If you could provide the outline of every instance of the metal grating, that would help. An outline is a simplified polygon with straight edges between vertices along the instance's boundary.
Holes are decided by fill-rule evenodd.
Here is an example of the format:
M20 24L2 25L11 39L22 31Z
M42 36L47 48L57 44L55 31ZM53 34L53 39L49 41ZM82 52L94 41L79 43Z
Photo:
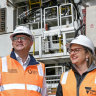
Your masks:
M5 30L5 20L6 8L1 8L0 11L0 32L6 31Z

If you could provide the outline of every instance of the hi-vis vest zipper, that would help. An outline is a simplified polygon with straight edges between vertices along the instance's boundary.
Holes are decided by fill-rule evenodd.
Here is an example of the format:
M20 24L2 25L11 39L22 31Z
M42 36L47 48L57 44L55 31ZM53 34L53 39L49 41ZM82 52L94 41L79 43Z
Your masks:
M17 61L9 56L6 57L4 57L2 58L0 63L3 63L1 64L0 65L1 68L0 69L2 70L1 73L1 88L0 86L1 93L0 93L1 95L0 96L41 96L41 93L43 84L44 68L45 67L44 64L41 63L36 65L30 65L26 68L25 72L21 64Z
M77 96L77 91L76 93L77 88L77 84L74 72L71 70L69 71L68 71L62 74L60 82L62 86L62 88L63 96ZM79 90L79 96L96 96L96 69L94 70L93 71L88 73L85 77L83 81L81 82Z

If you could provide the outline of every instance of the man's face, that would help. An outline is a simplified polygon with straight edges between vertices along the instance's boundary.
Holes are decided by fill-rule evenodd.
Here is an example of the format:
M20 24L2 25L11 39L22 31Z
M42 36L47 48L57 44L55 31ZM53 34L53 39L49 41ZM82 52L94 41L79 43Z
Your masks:
M25 51L29 52L29 51L31 47L33 42L32 42L31 38L25 35L16 35L16 36L12 38L12 45L15 51L19 52L20 51Z

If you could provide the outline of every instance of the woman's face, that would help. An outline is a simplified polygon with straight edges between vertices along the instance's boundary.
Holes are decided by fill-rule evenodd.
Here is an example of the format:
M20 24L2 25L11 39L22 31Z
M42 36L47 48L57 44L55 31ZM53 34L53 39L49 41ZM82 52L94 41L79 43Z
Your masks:
M87 64L86 58L88 58L88 54L85 50L83 46L76 44L72 44L70 50L69 49L70 56L70 60L71 58L72 64L78 65L76 66L83 64Z

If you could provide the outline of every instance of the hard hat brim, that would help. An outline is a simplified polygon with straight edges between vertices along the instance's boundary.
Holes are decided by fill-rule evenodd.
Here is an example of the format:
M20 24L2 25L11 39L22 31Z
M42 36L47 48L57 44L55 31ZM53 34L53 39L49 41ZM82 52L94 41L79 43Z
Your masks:
M26 33L13 33L15 34L11 34L10 37L11 39L16 36L19 35L25 35L31 38L32 39L34 38L30 35Z

